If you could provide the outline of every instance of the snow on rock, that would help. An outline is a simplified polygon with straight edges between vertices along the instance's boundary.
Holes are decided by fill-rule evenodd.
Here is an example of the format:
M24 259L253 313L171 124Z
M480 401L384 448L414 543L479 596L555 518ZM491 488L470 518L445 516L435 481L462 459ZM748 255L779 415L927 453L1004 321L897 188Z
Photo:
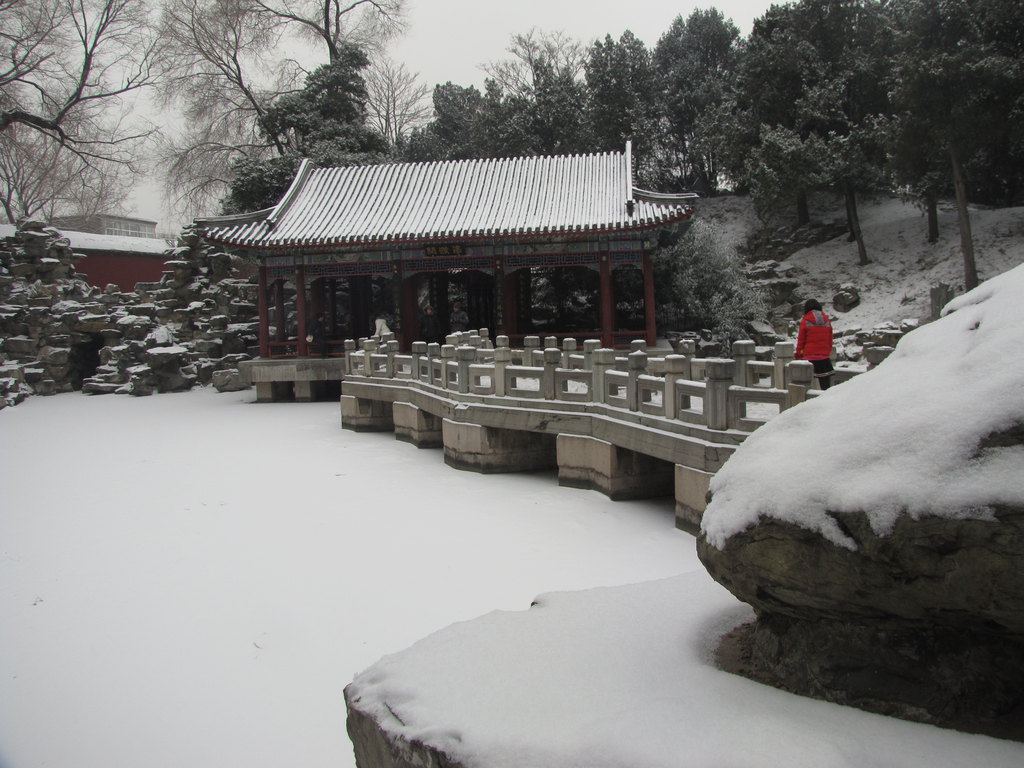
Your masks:
M387 656L356 676L346 690L351 730L360 766L456 765L495 768L581 767L592 768L673 768L717 766L770 766L860 768L865 765L969 766L978 758L971 752L985 744L985 765L1017 765L1024 751L1020 744L978 739L783 693L716 669L712 658L720 635L752 615L702 573L694 572L669 579L633 585L543 596L526 612L497 612L443 629L399 653ZM395 762L374 762L383 746ZM784 726L785 721L799 723L798 733ZM380 738L374 739L367 721L374 723Z
M833 514L865 510L873 530L881 535L891 531L899 515L991 519L993 504L1024 506L1024 445L983 447L986 438L1024 423L1024 401L1019 394L1024 375L1024 357L1014 352L1024 334L1024 311L1019 298L1024 292L1024 265L996 277L950 304L943 319L917 329L903 339L893 355L871 373L856 378L799 407L781 414L749 437L711 482L712 500L703 517L702 530L710 543L720 549L728 538L766 517L787 521L817 532L836 545L854 549L855 545Z
M1024 740L1024 574L1019 567L1024 551L1024 358L1014 353L1024 333L1024 265L992 279L949 304L940 320L910 332L879 367L775 418L741 445L710 484L712 498L704 514L697 553L713 577L757 611L758 620L735 637L742 651L736 670L786 689L887 714Z

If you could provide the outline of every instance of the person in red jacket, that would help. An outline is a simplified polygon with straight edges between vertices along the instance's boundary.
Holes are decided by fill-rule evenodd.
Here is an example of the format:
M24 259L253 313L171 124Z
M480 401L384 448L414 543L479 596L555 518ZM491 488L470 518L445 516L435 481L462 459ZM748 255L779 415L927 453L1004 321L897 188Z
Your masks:
M833 344L833 331L830 321L817 300L809 299L804 306L804 314L799 327L795 356L796 360L806 360L811 362L814 368L814 375L823 391L829 388L834 371L831 359Z

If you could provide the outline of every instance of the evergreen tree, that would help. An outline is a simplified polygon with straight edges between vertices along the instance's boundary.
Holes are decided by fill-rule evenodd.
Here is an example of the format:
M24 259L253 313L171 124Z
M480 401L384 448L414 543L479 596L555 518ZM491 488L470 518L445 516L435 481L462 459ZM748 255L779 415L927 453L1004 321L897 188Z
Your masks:
M260 129L284 148L283 156L269 159L243 159L232 165L235 175L223 204L226 213L256 210L275 204L287 188L300 158L307 157L320 166L359 165L380 162L387 157L388 145L382 134L367 124L367 93L361 72L369 63L364 53L355 45L343 45L336 60L313 71L307 78L305 87L301 91L278 98L267 110L260 122Z
M472 86L464 87L449 83L435 86L433 96L434 118L423 128L412 132L405 153L405 160L423 161L463 159L483 156L482 120L483 98L478 89Z
M861 264L869 262L857 214L857 193L873 193L885 187L883 126L889 110L885 76L894 50L885 5L878 0L802 0L790 6L774 7L756 23L744 57L739 90L745 126L739 138L753 141L742 160L734 155L762 210L770 210L795 192L797 196L799 224L810 219L805 197L813 189L828 189L844 196L851 239L856 240Z
M661 87L660 106L665 118L663 145L666 155L663 165L677 167L679 175L674 181L668 167L662 175L661 186L676 188L692 188L711 195L718 190L721 170L717 137L720 129L721 108L727 99L741 50L739 31L731 20L726 20L720 11L696 9L685 21L679 15L661 38L654 51L653 64Z
M895 75L894 94L893 148L903 179L927 195L939 158L943 157L955 190L964 266L964 286L969 290L978 284L967 201L969 190L992 192L992 186L970 180L971 169L987 169L998 180L994 186L1002 189L1004 198L1014 199L1020 182L1024 149L1021 137L1024 130L1024 11L1019 3L1008 0L951 0L936 4L902 1L896 5L901 47Z
M644 45L632 32L626 31L616 43L610 35L592 45L585 66L588 97L588 118L596 151L622 151L627 140L632 141L634 156L638 160L637 174L641 184L647 185L652 181L658 120L657 94L651 56Z

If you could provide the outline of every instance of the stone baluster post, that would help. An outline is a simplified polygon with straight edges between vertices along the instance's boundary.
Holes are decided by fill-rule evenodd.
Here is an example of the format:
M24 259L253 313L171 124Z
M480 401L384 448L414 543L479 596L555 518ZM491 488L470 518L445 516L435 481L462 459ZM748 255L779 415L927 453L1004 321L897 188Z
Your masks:
M422 381L423 380L429 381L429 370L427 379L423 379L421 375L421 366L427 354L427 342L423 341L416 341L411 344L411 373L414 380Z
M599 348L593 352L592 361L592 367L593 371L592 378L593 383L591 397L592 401L596 403L604 403L606 399L607 385L605 376L607 371L614 368L615 362L615 350L607 348Z
M556 399L556 370L559 366L561 362L561 351L556 347L548 347L543 350L544 369L541 378L541 391L543 399L552 400Z
M506 344L500 345L494 349L494 387L496 396L507 396L506 384L505 369L511 364L512 356L512 351L507 342L507 337L500 337L498 339L505 338Z
M647 344L645 340L641 339L635 339L630 342L630 352L647 352Z
M795 342L777 342L774 346L774 363L775 363L773 384L776 389L785 389L787 385L786 376L787 366L794 359L795 351Z
M456 353L458 368L458 373L457 386L458 392L464 394L469 392L470 388L470 365L475 362L476 356L476 349L472 346L468 345L464 345L457 348Z
M385 367L385 376L388 378L394 378L396 368L395 357L399 352L399 341L392 339L386 343L384 351L387 356Z
M495 344L495 348L509 348L510 346L509 337L506 335L500 335L496 337Z
M754 342L750 340L738 340L732 343L732 357L736 363L734 384L745 387L750 386L750 379L748 362L752 361L756 359L756 346Z
M728 397L729 387L733 385L735 364L734 360L722 359L707 359L706 364L706 387L704 403L704 415L707 426L712 429L723 430L728 428Z
M665 389L663 401L664 415L666 419L674 419L678 417L679 411L679 399L676 395L676 382L680 380L690 380L690 364L689 359L682 355L672 354L665 357Z
M584 361L584 370L592 370L594 352L602 346L600 340L594 339L589 339L584 341L583 345Z
M481 347L487 349L492 349L494 345L493 344L490 338L489 329L487 328L481 328L478 333L481 338Z
M460 342L460 334L456 332L457 333L448 334L445 338L444 345L458 346Z
M523 365L528 366L535 366L534 355L534 351L540 352L540 336L526 336L523 341Z
M562 360L561 364L563 368L571 368L571 362L570 358L577 350L577 342L575 338L567 338L563 340L562 349Z
M696 342L692 338L678 341L678 349L679 353L690 358L694 357L696 354Z
M628 369L627 390L627 405L630 411L638 411L640 397L639 393L638 380L639 376L645 373L647 365L647 355L645 351L637 350L629 353L627 360Z
M786 377L788 383L786 388L788 393L786 404L786 408L790 408L806 400L806 393L812 388L813 380L813 365L809 361L795 360L787 364Z
M352 359L357 350L357 345L355 339L345 339L343 343L345 352L345 356L344 373L348 374L352 374Z
M374 371L373 364L371 356L377 352L379 341L374 338L368 338L362 341L364 353L364 376L374 376Z
M457 347L452 344L446 344L441 347L441 385L443 389L451 389L449 382L448 375L448 363L455 360Z

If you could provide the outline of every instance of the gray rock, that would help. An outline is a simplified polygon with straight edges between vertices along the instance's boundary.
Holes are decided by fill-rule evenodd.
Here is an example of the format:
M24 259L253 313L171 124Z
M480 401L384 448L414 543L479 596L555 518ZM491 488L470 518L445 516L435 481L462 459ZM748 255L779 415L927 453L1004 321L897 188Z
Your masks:
M852 285L847 284L840 287L838 291L833 295L832 300L833 307L839 312L848 312L860 303L860 297L858 289Z
M763 520L746 532L731 537L721 551L698 539L698 555L713 577L758 611L758 621L739 635L743 648L744 668L732 670L793 691L904 718L998 735L1024 735L1024 722L1017 708L1024 707L1024 571L1019 566L1024 550L1024 509L1000 508L997 521L900 518L891 535L875 536L863 513L836 517L859 547L856 552L831 544L815 533L781 521Z
M226 369L212 372L212 385L220 392L229 392L246 390L251 386L245 382L237 369Z

